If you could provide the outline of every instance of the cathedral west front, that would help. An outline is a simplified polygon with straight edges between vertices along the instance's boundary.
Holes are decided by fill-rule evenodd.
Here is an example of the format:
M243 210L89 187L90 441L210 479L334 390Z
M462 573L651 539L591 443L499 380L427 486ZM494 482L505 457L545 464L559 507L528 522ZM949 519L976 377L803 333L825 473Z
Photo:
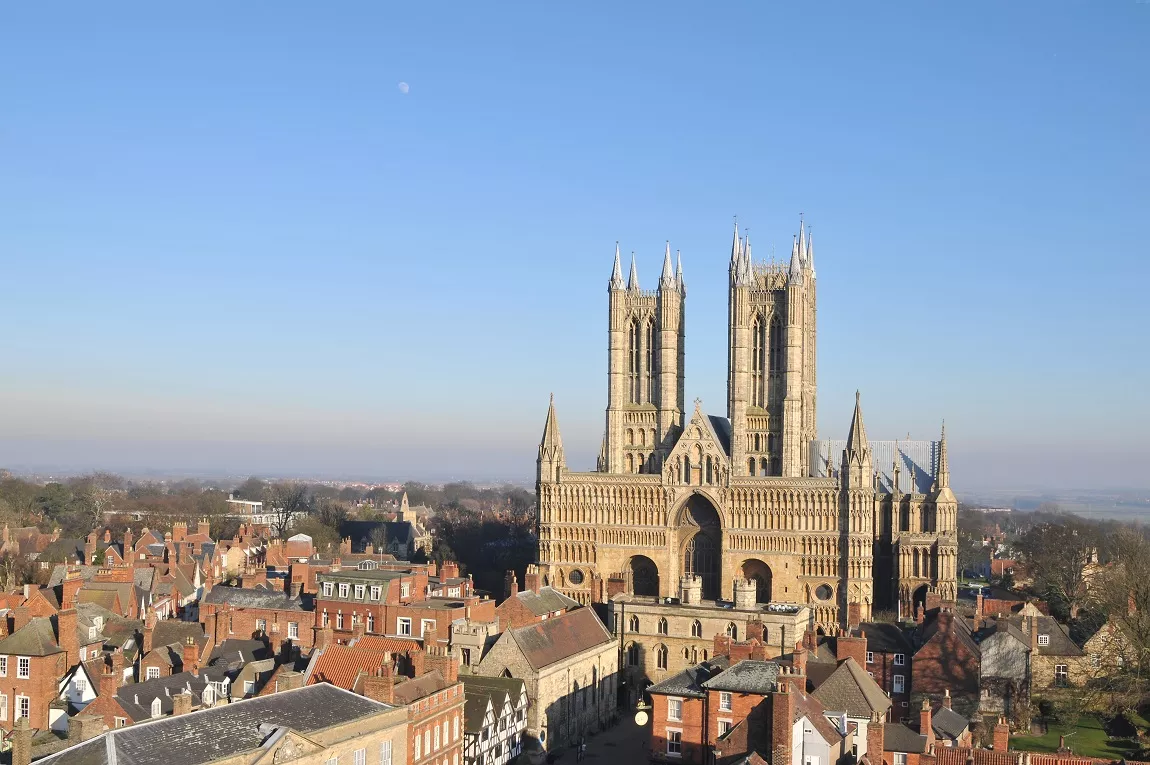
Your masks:
M685 397L685 335L687 294L681 263L672 259L668 244L656 290L641 290L634 259L625 282L617 246L608 291L608 393L605 433L595 471L578 473L567 469L554 401L550 405L539 450L537 483L540 580L585 603L605 601L617 594L674 598L686 582L701 583L703 600L731 601L737 584L753 584L758 602L808 606L814 622L827 628L867 620L879 609L908 616L931 601L953 601L957 593L956 498L950 488L945 429L938 441L868 441L858 395L845 440L819 440L816 425L816 281L813 240L801 225L788 264L753 261L750 241L733 232L729 269L727 402L725 416L707 414L698 399L689 405Z

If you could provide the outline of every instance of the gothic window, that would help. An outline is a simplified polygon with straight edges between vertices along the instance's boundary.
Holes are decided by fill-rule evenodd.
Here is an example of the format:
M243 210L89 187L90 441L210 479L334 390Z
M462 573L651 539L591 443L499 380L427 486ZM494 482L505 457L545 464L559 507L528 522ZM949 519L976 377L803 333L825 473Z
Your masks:
M690 659L690 649L689 649L685 647L683 650L683 658L685 661Z
M638 616L632 615L629 619L628 626L628 630L631 632L639 632L639 620Z
M756 475L756 459L752 457L748 459L748 473L751 477Z
M700 620L694 620L691 626L691 636L697 638L702 637L702 626Z
M783 342L781 325L777 315L772 318L770 323L769 352L769 375L776 377L782 373L783 359Z
M668 648L664 645L659 645L656 650L657 666L660 669L668 669Z
M658 625L658 633L664 635L668 635L668 623L666 618L660 618Z
M709 454L706 458L706 484L714 484L714 471L712 458Z
M638 320L632 320L629 329L628 347L629 365L629 402L635 404L640 403L640 367L641 363L640 334Z
M634 458L632 454L628 453L625 456L625 468L626 472L631 473L635 472L634 469Z
M762 317L757 315L752 326L751 371L752 375L751 396L751 405L765 407L764 396L764 375L766 344L766 339Z
M754 451L761 451L761 443L760 434L755 433L754 438Z
M769 475L769 464L767 458L762 458L760 462L761 475L765 476Z
M691 480L691 461L689 457L684 457L683 483L690 484Z
M718 582L718 557L717 545L714 538L706 532L699 532L694 535L687 544L684 554L684 569L687 574L701 577L703 581L704 597L714 598Z
M627 664L629 666L639 666L639 646L635 643L631 643L627 648L626 654Z
M738 640L738 631L737 626L734 622L730 622L727 626L726 630L726 634L733 640Z
M656 379L655 356L655 331L653 322L648 322L646 329L646 366L644 371L647 385L646 395L645 400L650 402L656 399L655 391Z
M627 429L626 434L626 444L629 446L634 445L634 429Z

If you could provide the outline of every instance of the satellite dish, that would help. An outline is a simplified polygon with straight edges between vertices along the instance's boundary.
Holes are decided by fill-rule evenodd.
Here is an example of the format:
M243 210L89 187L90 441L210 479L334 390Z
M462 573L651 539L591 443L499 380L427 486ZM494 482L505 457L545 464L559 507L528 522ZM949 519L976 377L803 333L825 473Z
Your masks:
M636 724L640 726L644 726L648 721L648 715L646 711L641 710L636 713L634 720Z

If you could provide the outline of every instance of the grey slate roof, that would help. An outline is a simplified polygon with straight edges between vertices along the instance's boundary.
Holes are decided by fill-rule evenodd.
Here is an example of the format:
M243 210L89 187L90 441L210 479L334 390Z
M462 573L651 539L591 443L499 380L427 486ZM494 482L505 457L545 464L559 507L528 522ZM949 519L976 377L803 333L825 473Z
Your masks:
M62 652L56 641L55 630L51 617L39 617L31 619L25 626L0 641L0 654L7 654L29 656L44 656Z
M107 732L91 740L64 750L38 762L46 765L126 765L199 765L256 749L275 733L274 728L286 727L304 734L367 717L394 708L327 684L317 684L202 710L176 717L168 717Z
M647 688L647 692L665 695L688 696L701 698L707 695L701 684L727 669L729 665L729 658L725 656L719 656L712 660L702 662Z
M914 652L908 637L902 628L896 624L870 622L859 624L859 630L866 635L867 643L867 651L890 654L899 653L909 656Z
M931 727L935 732L948 739L957 739L969 727L969 721L961 715L951 709L941 706L936 710L932 712Z
M63 583L65 576L69 569L68 564L57 564L54 567L46 586L50 588L55 588ZM70 567L79 571L81 575L81 579L86 582L91 580L99 570L99 566L80 565Z
M173 709L172 696L190 689L194 697L193 705L198 706L201 702L202 695L209 682L223 683L230 682L225 669L215 668L208 668L194 675L190 672L182 672L167 676L132 684L121 686L117 692L117 700L134 722L152 718L151 706L155 698L160 698L162 715L170 715Z
M529 610L536 615L543 615L572 608L578 607L578 602L550 587L543 587L537 592L529 590L521 591L516 594L517 599Z
M845 713L852 717L870 719L874 711L884 715L892 703L875 681L857 663L853 658L847 658L839 666L812 694L830 712Z
M780 667L777 663L768 661L744 660L739 662L702 683L704 689L760 694L765 695L775 690Z
M226 639L215 646L208 660L208 665L231 669L236 669L244 664L265 659L272 658L272 652L261 640L245 639Z
M893 752L914 753L926 753L926 737L917 733L904 724L887 722L884 726L884 750Z
M220 605L227 604L235 608L259 608L283 611L300 611L307 610L303 601L300 597L291 598L281 590L275 590L219 586L214 586L203 599L203 603Z

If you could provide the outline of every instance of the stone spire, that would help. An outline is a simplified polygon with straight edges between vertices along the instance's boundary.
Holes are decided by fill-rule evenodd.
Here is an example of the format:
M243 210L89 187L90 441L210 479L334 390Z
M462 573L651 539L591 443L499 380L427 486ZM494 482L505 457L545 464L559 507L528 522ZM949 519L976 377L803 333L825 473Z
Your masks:
M802 278L802 260L801 251L798 237L793 241L792 253L789 268L789 280L797 284Z
M619 244L617 241L616 246L613 269L611 279L608 287L613 290L620 290L624 289L624 285L622 277Z
M639 291L640 289L634 252L632 252L630 271L626 289L633 291Z
M563 448L552 394L550 400L545 426L539 449L538 462L538 481L558 481L560 473L565 466Z
M854 489L863 489L874 484L875 477L870 446L866 436L861 407L861 396L856 390L856 402L848 436L846 448L844 449L842 471L846 487Z
M659 285L660 289L670 289L676 287L676 283L669 243L669 239L666 244L664 261Z
M800 261L805 262L807 258L807 244L805 232L805 224L801 217L800 220L800 231L798 235L798 244Z
M943 421L939 446L938 465L935 480L936 485L938 489L949 489L950 476L947 447L945 425L945 421Z
M861 407L861 397L859 391L856 390L856 400L852 420L848 434L847 445L847 450L861 453L865 450L869 450L869 443L866 436Z
M734 225L734 230L729 270L733 279L741 268L742 252L741 240L738 233L737 219Z
M815 274L813 260L813 232L808 232L807 238L806 259L806 266L811 272L812 278Z
M686 291L681 260L681 251L676 250L676 280L678 288L681 294L685 296Z

